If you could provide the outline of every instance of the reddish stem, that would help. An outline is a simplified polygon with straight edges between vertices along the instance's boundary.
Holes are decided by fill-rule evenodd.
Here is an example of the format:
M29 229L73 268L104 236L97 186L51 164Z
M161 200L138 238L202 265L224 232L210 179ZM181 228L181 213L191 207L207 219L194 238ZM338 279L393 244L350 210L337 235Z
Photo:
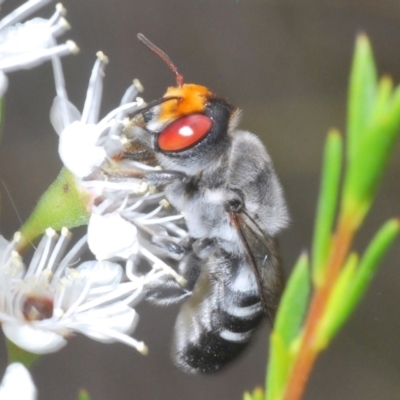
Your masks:
M323 285L316 290L311 301L310 308L304 327L304 333L299 351L290 374L283 400L299 400L302 396L312 368L320 349L316 347L316 335L319 322L324 313L329 296L334 286L335 281L345 261L356 230L357 222L352 218L344 217L339 220L336 232L333 238L325 279Z

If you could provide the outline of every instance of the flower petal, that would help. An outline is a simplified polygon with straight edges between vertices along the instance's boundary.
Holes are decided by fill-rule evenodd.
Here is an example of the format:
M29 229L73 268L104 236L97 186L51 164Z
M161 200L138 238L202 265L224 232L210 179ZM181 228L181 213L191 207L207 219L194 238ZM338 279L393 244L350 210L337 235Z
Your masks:
M3 400L35 400L37 396L37 391L29 372L23 364L19 363L11 363L7 368L0 387L0 399Z
M118 264L113 262L107 261L88 261L83 263L76 268L76 271L87 273L91 280L91 288L95 288L104 286L113 285L120 283L123 273L122 267Z
M88 226L88 244L90 249L99 261L115 257L120 257L126 259L138 252L137 228L131 223L122 217L117 212L101 215L93 212L90 218Z
M20 348L35 354L45 354L55 352L57 351L67 344L67 341L59 334L46 330L37 329L29 325L3 323L2 325L3 331L6 337Z
M1 31L0 40L0 53L2 57L8 57L41 49L46 48L55 43L55 41L50 30L50 26L47 19L40 18L35 18L22 24L19 24L5 28Z
M4 94L7 90L8 86L8 79L6 75L0 69L0 98L2 98Z
M80 178L83 178L89 175L95 166L100 166L106 158L106 153L103 147L95 145L102 132L95 125L89 124L85 124L79 121L75 121L64 129L60 135L59 150L59 154L65 166L75 175Z
M50 120L57 134L60 135L62 131L66 128L64 121L66 120L70 123L81 120L81 114L77 108L69 101L65 98L59 97L61 96L56 96L53 101L53 103L50 112ZM64 113L68 114L67 118L64 118Z
M74 322L74 329L80 330L85 335L95 340L105 343L110 343L115 342L118 340L104 332L113 331L128 334L133 332L138 322L139 317L135 310L121 303L116 303L111 306L95 309L81 314L76 322Z

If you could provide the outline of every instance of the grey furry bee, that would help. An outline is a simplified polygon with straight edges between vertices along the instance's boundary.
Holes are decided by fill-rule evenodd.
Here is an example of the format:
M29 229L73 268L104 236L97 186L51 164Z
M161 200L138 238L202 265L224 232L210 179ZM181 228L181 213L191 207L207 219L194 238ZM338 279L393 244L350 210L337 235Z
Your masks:
M204 86L183 83L183 79L167 55L140 34L139 39L163 59L177 76L177 86L168 88L164 96L136 113L125 133L129 140L139 144L143 151L128 153L127 158L141 160L143 155L153 155L163 170L143 173L149 185L162 186L171 205L185 216L189 237L179 244L154 235L150 239L169 256L178 260L178 271L188 282L183 288L173 278L166 278L154 284L148 291L147 297L156 304L170 304L186 298L175 323L172 354L176 365L187 372L211 373L219 370L236 357L246 346L264 316L272 322L283 288L283 280L274 236L288 224L288 214L282 190L268 153L261 142L254 134L236 129L240 111L212 93Z

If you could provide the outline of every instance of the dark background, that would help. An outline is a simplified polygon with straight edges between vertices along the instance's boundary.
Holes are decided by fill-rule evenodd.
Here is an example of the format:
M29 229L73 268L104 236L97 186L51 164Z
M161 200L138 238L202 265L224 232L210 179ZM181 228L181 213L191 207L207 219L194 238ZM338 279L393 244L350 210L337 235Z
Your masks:
M135 76L145 85L144 99L149 100L161 97L167 86L175 84L174 77L165 65L136 40L136 34L141 31L168 53L187 81L202 84L244 110L241 127L257 133L267 145L285 190L292 217L291 227L281 235L282 255L287 275L301 251L309 248L319 181L322 148L328 128L337 127L343 131L345 124L347 81L356 33L365 31L371 39L380 73L390 73L396 82L400 82L400 6L397 0L374 1L264 0L206 0L200 1L166 0L65 0L64 4L69 12L67 18L73 29L60 39L74 39L82 49L80 55L63 59L69 97L81 110L96 50L103 50L110 58L104 90L103 115L117 105L123 92ZM243 392L263 383L267 350L267 326L260 331L252 348L226 371L211 377L185 375L174 367L169 358L169 344L177 308L160 309L142 303L139 307L141 320L134 336L146 342L151 352L146 358L124 345L102 345L80 336L75 338L62 351L42 358L32 371L42 399L75 399L78 388L85 387L95 400L126 399L240 399ZM398 240L385 260L365 298L353 317L318 361L304 399L400 399L399 244ZM49 110L55 93L50 63L32 70L12 73L6 100L6 112L0 156L0 177L6 183L22 219L26 219L40 195L55 178L61 167L57 152L57 136L49 123ZM399 149L397 148L372 211L355 244L360 252L377 229L387 218L400 214ZM19 226L18 219L2 189L1 231L8 238ZM9 0L3 6L3 16L22 2ZM38 14L49 17L54 6L48 6ZM0 350L1 371L6 367L4 349Z

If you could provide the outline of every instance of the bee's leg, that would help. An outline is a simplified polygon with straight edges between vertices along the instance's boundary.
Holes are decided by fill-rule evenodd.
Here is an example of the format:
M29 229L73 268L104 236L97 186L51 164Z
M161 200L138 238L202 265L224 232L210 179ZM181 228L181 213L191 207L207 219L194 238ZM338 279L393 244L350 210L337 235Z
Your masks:
M185 252L181 245L172 239L171 238L159 235L154 235L151 239L151 243L159 249L169 257L176 260L180 260L184 257Z
M179 262L175 268L180 275L186 280L186 284L183 288L172 276L163 276L147 286L146 293L146 299L158 305L169 305L177 302L191 294L200 271L199 260L192 250L192 245L193 241L189 236L179 241L167 236L160 235L145 226L135 223L135 225L141 232L141 237L145 239L150 247L150 251L161 253L162 256L168 257Z
M152 171L144 173L144 178L147 183L151 186L160 186L167 185L176 181L184 182L189 178L186 174L182 172L170 170L162 170L158 171Z
M176 239L171 237L158 234L147 227L136 222L133 222L137 228L141 233L141 237L142 237L158 249L163 255L171 258L175 260L181 260L185 254L185 244L182 240Z
M190 296L199 276L201 263L199 258L192 252L185 255L178 265L178 271L185 279L187 283L183 288L174 278L165 276L156 281L151 283L147 288L146 299L155 304L164 306L176 303L189 296Z
M216 245L215 240L208 238L204 238L206 239L200 239L193 241L192 246L193 251L201 260L205 260L209 258L214 252L216 248Z
M148 286L146 298L150 301L155 304L164 306L176 303L191 295L201 271L201 266L205 258L213 252L214 247L209 240L200 240L194 241L190 238L185 238L180 244L182 250L186 253L180 261L177 268L178 273L186 279L186 284L183 288L174 278L165 276Z
M170 184L170 183L178 181L184 182L188 180L188 176L184 173L177 171L161 170L149 171L145 171L137 169L119 169L115 170L101 169L101 173L109 180L113 182L123 182L128 181L131 179L142 179L147 182L148 186L156 186L156 187Z
M147 164L155 165L156 161L154 156L154 152L151 151L145 148L141 149L131 149L127 151L126 151L121 155L121 159L126 160L141 162Z

